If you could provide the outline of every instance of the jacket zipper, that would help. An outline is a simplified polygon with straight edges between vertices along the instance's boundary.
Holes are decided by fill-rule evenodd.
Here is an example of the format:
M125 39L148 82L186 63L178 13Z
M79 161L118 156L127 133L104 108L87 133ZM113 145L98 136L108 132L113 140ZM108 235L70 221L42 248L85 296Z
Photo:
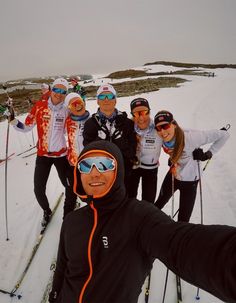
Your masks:
M92 201L90 205L94 213L94 222L92 230L89 238L88 247L88 253L89 271L90 269L89 275L85 283L84 284L79 297L79 303L82 303L83 298L85 290L91 279L93 274L93 268L91 256L91 249L93 238L97 225L97 220L98 218L97 211L94 206Z

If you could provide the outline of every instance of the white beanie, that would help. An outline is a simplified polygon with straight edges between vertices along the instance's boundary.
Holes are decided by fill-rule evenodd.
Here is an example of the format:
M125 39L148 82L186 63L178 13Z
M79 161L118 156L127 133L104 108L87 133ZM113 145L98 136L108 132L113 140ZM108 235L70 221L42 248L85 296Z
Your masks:
M66 89L67 91L69 87L69 85L66 79L62 78L58 78L55 80L54 81L52 85L52 89L55 85L61 84L59 85L63 85Z
M102 92L106 92L108 91L114 94L116 98L116 91L112 85L108 84L104 84L100 86L97 91L97 96L101 94Z
M75 98L79 98L84 104L84 101L78 93L72 92L73 93L69 93L66 97L64 102L64 106L67 107L68 107L69 103L71 100L71 99Z

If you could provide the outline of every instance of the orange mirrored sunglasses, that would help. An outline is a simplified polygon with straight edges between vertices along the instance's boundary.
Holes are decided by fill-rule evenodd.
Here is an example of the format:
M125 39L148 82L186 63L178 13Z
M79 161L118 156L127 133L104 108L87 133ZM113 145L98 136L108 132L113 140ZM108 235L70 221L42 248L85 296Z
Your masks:
M150 111L148 110L143 110L141 111L131 112L132 116L136 118L139 118L141 115L142 117L148 115Z

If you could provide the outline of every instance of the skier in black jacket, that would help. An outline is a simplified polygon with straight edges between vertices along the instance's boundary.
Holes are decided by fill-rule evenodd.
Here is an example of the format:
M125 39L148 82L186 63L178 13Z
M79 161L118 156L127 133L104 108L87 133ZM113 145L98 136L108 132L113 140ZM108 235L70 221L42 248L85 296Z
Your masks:
M92 117L85 122L83 135L84 139L83 143L85 147L88 143L98 140L106 140L115 143L120 149L122 153L124 159L125 165L125 186L127 186L132 171L132 167L136 159L136 151L137 143L136 134L134 128L134 122L128 118L126 112L121 112L115 108L116 104L116 99L117 95L115 90L113 86L109 84L105 84L100 86L97 92L97 102L99 107L96 113L92 115Z
M225 301L236 303L236 228L222 225L205 226L182 222L174 222L160 210L150 203L140 203L134 198L128 199L126 193L123 181L124 173L124 167L121 154L118 148L112 143L104 141L97 141L86 146L81 153L75 169L75 180L74 189L82 200L86 201L88 205L69 214L65 219L62 226L58 253L57 266L54 277L49 303L136 303L144 281L152 266L154 258L160 259L171 270L187 281L209 292Z

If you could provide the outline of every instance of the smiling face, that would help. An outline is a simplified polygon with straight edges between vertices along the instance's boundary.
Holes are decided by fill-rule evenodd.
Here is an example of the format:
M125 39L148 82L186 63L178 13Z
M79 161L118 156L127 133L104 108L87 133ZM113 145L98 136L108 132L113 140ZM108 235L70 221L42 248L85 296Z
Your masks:
M111 158L109 158L108 156L101 152L92 152L80 161L79 162L85 161L85 168L87 168L93 163L93 159L90 158L96 158L94 159L95 165L93 165L92 164L91 170L85 173L80 172L81 174L81 180L83 188L87 195L90 195L96 197L101 197L105 195L111 188L115 180L116 172L117 167L112 167L115 165L115 161ZM95 167L97 161L99 163L98 168L99 168L100 164L102 168L107 167L113 170L109 170L102 172L99 171L96 166ZM103 157L104 161L100 160L98 161L97 157ZM88 161L89 165L86 164L86 159L90 159ZM109 167L110 163L109 162L112 162L112 165ZM109 159L113 160L113 162L109 160ZM108 161L106 159L108 158Z
M150 109L145 106L137 106L139 107L135 107L132 112L133 118L134 121L141 130L147 129L150 123Z
M101 112L108 116L112 114L114 112L116 104L116 98L114 94L112 92L108 91L105 91L100 94L100 95L104 96L104 99L102 100L99 99L99 95L97 98L97 103L99 106ZM113 99L109 99L109 98L112 94L113 95Z
M175 133L176 125L172 123L162 122L159 123L155 125L158 135L164 140L162 141L168 142L172 140L175 136Z
M64 85L60 84L56 84L52 89L51 94L51 99L53 104L56 105L64 101L66 96L67 89ZM57 89L55 88L61 89L61 92L60 93L52 91L55 89L53 88Z
M78 97L75 97L73 98L69 101L68 108L71 113L76 116L82 116L85 112L85 105L82 99Z

